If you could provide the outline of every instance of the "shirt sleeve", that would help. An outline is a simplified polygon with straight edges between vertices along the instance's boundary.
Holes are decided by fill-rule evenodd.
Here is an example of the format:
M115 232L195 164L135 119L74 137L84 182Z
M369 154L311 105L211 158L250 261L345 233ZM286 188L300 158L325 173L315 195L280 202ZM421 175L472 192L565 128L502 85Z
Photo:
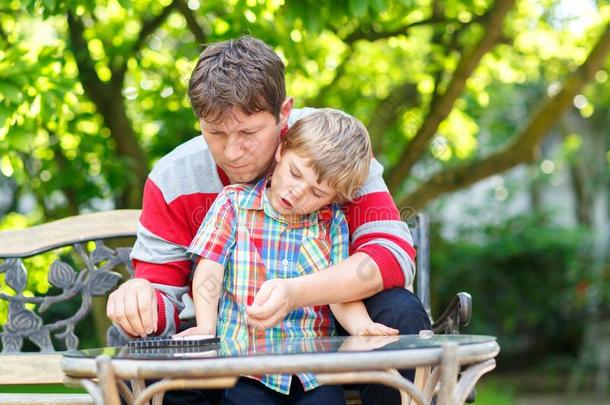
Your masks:
M236 218L235 210L233 202L225 188L218 196L206 215L199 228L195 237L187 250L187 256L193 260L207 259L225 266L233 250L235 244Z
M358 252L366 253L376 262L382 277L385 289L397 287L409 287L413 282L415 274L415 251L411 234L407 224L401 220L400 213L393 200L382 177L383 171L382 165L373 158L371 162L370 172L365 184L361 189L356 199L343 207L351 233L351 254Z
M338 208L333 208L333 218L330 227L330 237L331 243L330 260L330 264L333 265L345 259L349 256L349 230L347 220L343 212Z

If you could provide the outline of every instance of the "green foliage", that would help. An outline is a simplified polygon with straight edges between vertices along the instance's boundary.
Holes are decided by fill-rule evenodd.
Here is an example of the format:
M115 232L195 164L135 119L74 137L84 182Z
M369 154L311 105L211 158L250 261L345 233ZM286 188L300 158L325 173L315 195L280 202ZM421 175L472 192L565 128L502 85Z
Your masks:
M494 2L489 0L455 0L444 2L434 13L428 1L346 0L323 2L294 0L278 1L191 1L189 10L185 1L115 0L94 1L14 0L5 3L0 16L0 120L0 171L18 185L14 200L26 195L33 196L47 219L86 209L95 209L102 200L124 207L126 193L138 187L139 168L146 173L158 158L197 133L197 126L186 98L188 79L202 44L250 33L270 43L287 62L287 88L298 104L340 107L369 123L385 112L378 109L380 102L406 83L417 87L417 95L399 101L399 113L383 124L382 132L371 134L378 148L377 155L390 169L425 118L434 95L444 91L461 56L483 36L484 17ZM505 23L506 44L496 47L482 62L468 82L464 93L440 127L433 143L422 159L422 169L409 174L408 179L415 184L430 173L427 167L440 168L471 160L505 145L530 112L529 106L542 96L548 83L562 78L583 60L609 9L600 4L597 16L588 20L587 31L576 33L570 28L570 18L561 15L561 2L550 0L521 1ZM115 115L104 112L102 105L124 104L129 131L112 126ZM132 130L140 152L130 154L120 147ZM70 18L82 23L82 46L76 43L79 34L71 28ZM592 101L587 111L595 109Z
M585 320L587 291L590 285L589 272L591 247L589 234L584 230L573 230L555 225L545 215L514 217L503 223L489 225L482 228L464 228L459 231L460 238L456 241L446 241L437 234L433 240L432 259L433 289L436 297L450 297L459 291L467 291L473 295L473 321L465 332L497 335L506 361L500 362L505 368L536 360L547 354L563 351L574 353L579 343ZM441 303L435 303L434 308L442 308Z

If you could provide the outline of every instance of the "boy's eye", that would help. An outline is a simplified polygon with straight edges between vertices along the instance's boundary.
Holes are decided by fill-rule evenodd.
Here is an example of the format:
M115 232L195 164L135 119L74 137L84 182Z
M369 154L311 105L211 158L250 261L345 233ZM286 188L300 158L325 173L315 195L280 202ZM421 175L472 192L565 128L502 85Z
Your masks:
M296 178L300 178L301 177L300 174L295 173L293 170L290 170L290 174L294 177Z
M316 191L312 191L312 193L316 198L320 198L323 197L316 192Z

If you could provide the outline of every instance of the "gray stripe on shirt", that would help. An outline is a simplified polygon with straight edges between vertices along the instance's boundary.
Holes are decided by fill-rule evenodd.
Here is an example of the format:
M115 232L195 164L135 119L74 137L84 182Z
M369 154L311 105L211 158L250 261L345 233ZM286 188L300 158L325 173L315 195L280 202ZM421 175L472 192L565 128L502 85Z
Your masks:
M395 220L381 220L363 224L352 233L352 242L369 233L381 232L390 234L407 241L413 247L413 240L411 232L407 224L401 221Z
M129 258L152 263L165 263L177 261L183 261L188 260L186 253L187 246L179 245L168 241L158 236L151 232L139 222L137 229L137 238Z
M357 191L356 197L358 197L367 194L378 192L387 192L388 189L382 177L384 169L383 167L376 159L372 158L370 164L369 173L364 185Z
M180 145L169 154L164 157L156 164L149 177L162 192L165 202L169 204L178 197L195 193L217 193L221 191L223 186L218 174L215 163L206 144L203 136L200 135Z

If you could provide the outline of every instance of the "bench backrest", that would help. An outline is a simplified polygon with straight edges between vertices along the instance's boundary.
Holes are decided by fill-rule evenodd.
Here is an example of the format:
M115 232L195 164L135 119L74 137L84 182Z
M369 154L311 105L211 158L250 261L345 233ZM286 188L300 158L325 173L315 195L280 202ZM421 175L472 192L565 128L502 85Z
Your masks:
M122 276L113 270L124 265L129 275L133 275L132 265L129 259L130 247L112 249L104 244L104 240L122 237L135 237L140 210L116 210L91 214L86 214L55 221L26 229L0 232L0 265L0 274L4 274L4 283L16 293L11 296L0 291L0 299L8 303L8 321L4 324L0 333L3 354L22 352L23 339L29 339L44 352L52 352L56 350L51 337L51 333L67 349L77 349L79 341L74 332L75 325L90 313L92 296L105 295L118 284ZM415 286L417 294L430 315L430 282L428 232L428 221L425 215L417 214L408 220L417 250L417 273ZM24 296L28 280L28 271L23 259L65 247L72 252L61 251L58 259L53 262L48 270L48 282L57 289L44 296ZM41 314L51 306L76 297L80 299L80 305L77 311L66 318L45 323ZM89 246L88 241L94 241L93 246Z

